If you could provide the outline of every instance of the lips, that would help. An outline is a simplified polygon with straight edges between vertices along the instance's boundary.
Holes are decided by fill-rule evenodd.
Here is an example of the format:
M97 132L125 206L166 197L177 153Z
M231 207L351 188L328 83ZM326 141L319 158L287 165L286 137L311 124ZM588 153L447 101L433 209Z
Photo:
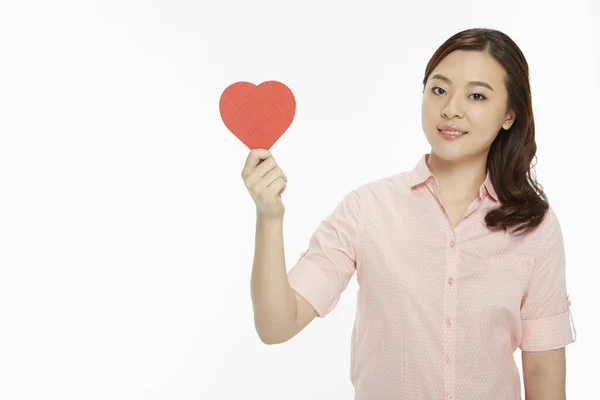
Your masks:
M464 131L454 130L443 130L438 128L438 130L439 132L451 135L465 135L469 132Z
M441 137L445 140L449 141L453 141L461 138L464 136L466 136L466 133L452 133L452 134L444 132L445 131L438 130L439 133Z
M442 126L437 126L437 129L441 131L451 132L452 133L456 132L461 133L467 133L467 131L465 131L456 126L452 125L444 125Z
M444 127L439 127L437 128L439 132L451 135L465 134L469 133L467 131L463 131L455 127L442 126Z

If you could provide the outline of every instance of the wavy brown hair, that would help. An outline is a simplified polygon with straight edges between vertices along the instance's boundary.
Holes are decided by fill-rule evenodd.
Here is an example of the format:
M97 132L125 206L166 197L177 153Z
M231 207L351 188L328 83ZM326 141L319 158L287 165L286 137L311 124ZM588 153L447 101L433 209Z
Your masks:
M535 140L535 130L529 76L529 67L524 55L514 41L504 33L493 29L475 28L462 31L452 36L436 50L427 65L423 82L424 89L429 76L442 59L453 51L460 50L485 52L494 58L505 70L505 84L508 94L507 107L515 112L515 119L508 131L501 128L496 138L491 145L487 160L487 166L491 180L502 206L488 212L485 218L486 225L490 228L506 230L511 227L514 234L521 234L539 225L543 219L549 207L548 200L540 184L532 176L532 159L536 156L537 146Z

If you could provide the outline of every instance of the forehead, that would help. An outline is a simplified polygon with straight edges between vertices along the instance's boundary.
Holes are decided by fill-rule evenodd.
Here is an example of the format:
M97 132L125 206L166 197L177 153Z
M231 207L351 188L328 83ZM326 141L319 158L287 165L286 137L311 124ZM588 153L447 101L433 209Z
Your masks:
M467 51L459 50L453 52L448 55L439 63L430 76L439 73L449 78L455 84L462 84L469 81L478 80L489 82L495 88L501 86L504 82L505 72L502 66L491 56L485 52L475 51Z

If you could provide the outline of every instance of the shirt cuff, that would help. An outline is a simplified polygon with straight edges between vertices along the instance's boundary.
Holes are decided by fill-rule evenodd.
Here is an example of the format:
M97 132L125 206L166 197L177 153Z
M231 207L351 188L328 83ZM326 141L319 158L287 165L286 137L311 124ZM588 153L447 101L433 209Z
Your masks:
M552 350L562 348L574 342L576 339L571 328L571 324L572 316L569 308L565 312L552 316L535 319L522 320L522 339L520 347L522 351L541 351Z
M332 288L328 287L327 278L319 268L315 267L309 262L302 260L288 274L288 280L291 288L299 294L314 308L317 313L319 318L323 318L335 308L339 300L339 294Z

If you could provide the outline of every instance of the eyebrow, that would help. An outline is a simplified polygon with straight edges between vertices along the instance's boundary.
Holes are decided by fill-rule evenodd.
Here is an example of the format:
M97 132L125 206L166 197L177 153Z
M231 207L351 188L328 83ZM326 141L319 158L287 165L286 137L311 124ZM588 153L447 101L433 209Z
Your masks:
M493 88L487 83L483 81L471 81L467 84L473 86L480 86L485 87L493 91ZM447 77L443 75L439 74L435 74L429 79L438 79L447 82L448 84L452 84L452 81Z

